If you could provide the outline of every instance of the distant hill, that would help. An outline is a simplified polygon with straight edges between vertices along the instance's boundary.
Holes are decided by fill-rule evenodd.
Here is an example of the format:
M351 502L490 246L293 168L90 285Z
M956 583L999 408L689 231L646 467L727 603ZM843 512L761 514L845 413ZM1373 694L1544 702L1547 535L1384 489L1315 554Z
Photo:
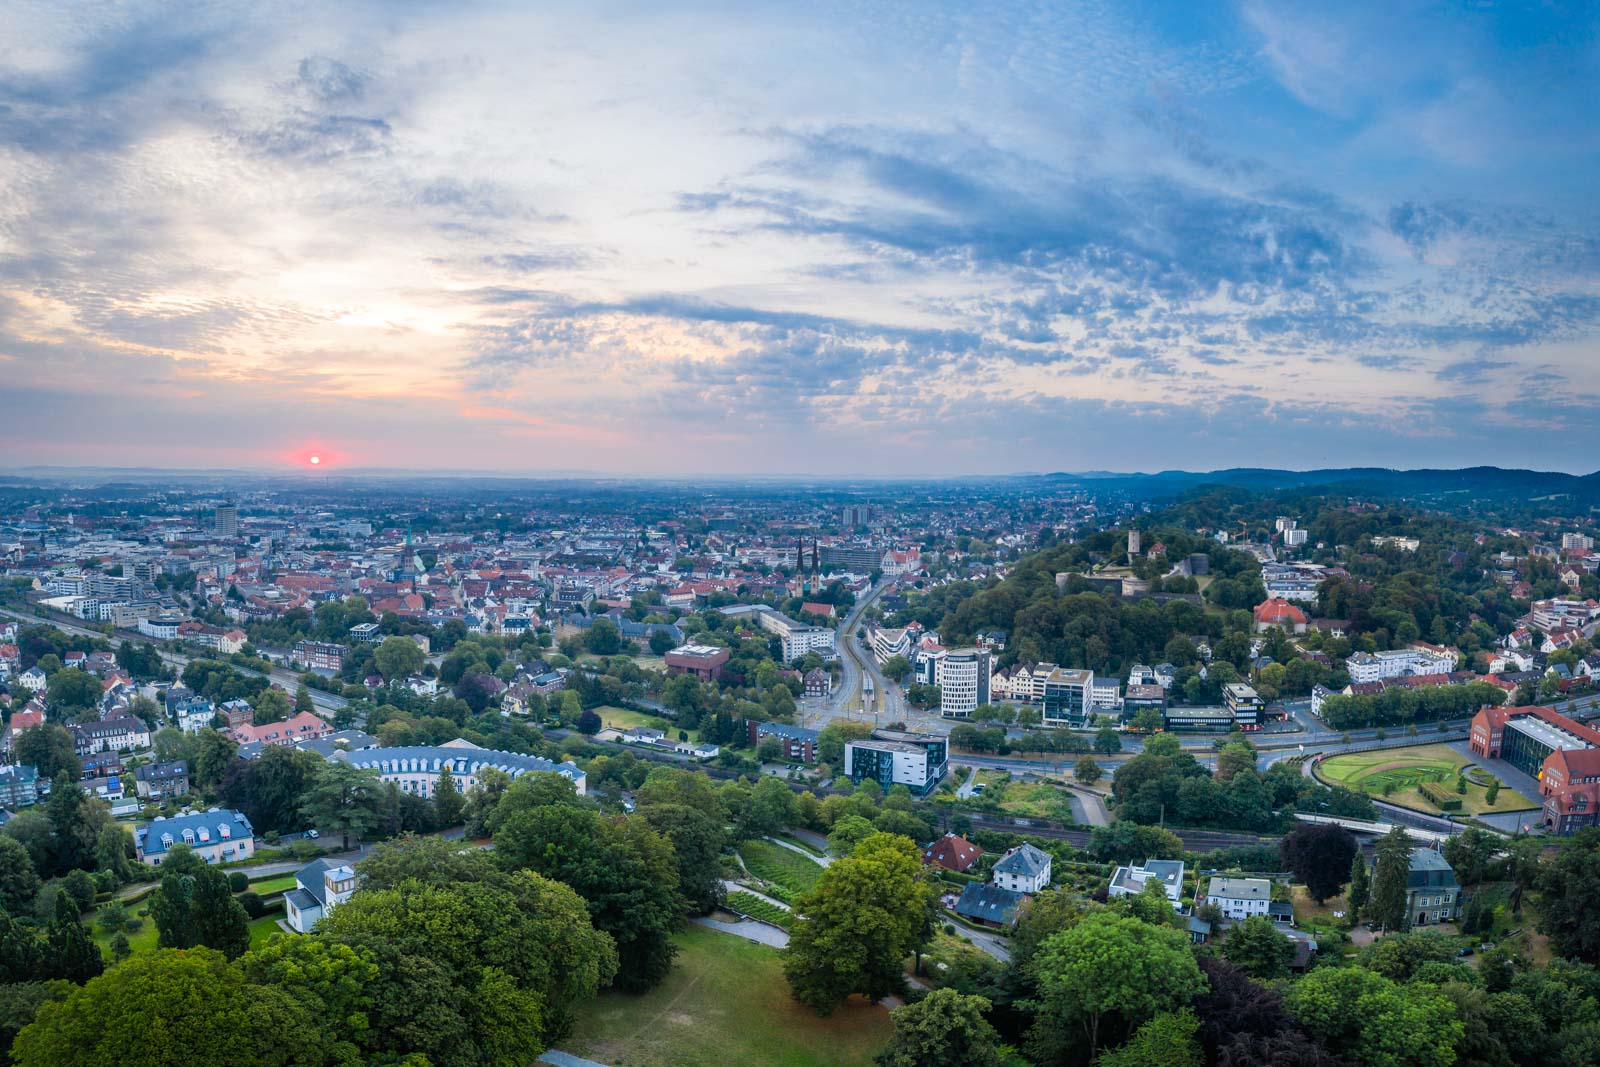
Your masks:
M1260 491L1313 488L1404 497L1425 498L1453 494L1468 494L1486 497L1530 497L1559 494L1590 500L1600 499L1600 473L1581 475L1480 466L1460 469L1399 470L1386 468L1340 468L1300 471L1259 468L1237 468L1207 472L1169 470L1151 474L1059 473L1043 476L1050 480L1064 483L1079 482L1100 490L1113 488L1141 496L1158 497L1180 495L1205 486L1221 486Z

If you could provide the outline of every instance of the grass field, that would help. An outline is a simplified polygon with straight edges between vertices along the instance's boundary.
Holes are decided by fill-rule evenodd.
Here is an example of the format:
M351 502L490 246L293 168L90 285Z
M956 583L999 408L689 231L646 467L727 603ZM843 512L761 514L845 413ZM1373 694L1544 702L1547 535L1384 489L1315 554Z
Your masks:
M1421 794L1418 787L1425 781L1437 781L1453 793L1458 772L1473 765L1447 745L1435 744L1370 752L1346 753L1322 760L1317 769L1319 776L1327 781L1395 804L1437 814L1441 809ZM1460 811L1466 815L1524 810L1539 807L1535 802L1502 784L1495 804L1491 806L1486 802L1487 786L1469 780ZM1385 786L1393 786L1392 791L1385 796Z
M291 873L264 878L250 883L249 890L263 896L274 893L281 893L293 888L296 884L295 875Z
M277 922L284 917L283 910L279 909L267 913L260 918L252 921L248 924L250 933L250 949L257 949L273 935L284 932Z
M793 894L807 892L816 885L824 869L821 865L781 846L766 841L754 840L745 842L739 846L739 852L747 869L758 878L782 887Z
M561 1043L562 1050L619 1067L825 1067L866 1067L887 1043L891 1031L888 1010L855 997L823 1019L790 998L776 950L693 925L673 939L680 949L669 977L656 989L640 996L609 992L579 1007L573 1037Z
M1014 780L1005 787L1004 796L1000 803L1001 810L1026 817L1054 819L1070 823L1075 820L1068 792L1048 782L1025 783Z

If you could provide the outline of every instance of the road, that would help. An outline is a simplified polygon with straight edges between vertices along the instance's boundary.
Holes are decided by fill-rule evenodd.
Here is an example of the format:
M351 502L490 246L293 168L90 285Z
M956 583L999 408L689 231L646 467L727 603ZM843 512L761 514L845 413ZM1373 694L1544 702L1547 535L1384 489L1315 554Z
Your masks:
M44 617L31 615L0 607L0 615L33 624L47 623L68 634L111 641L126 640L153 645L163 661L178 668L180 673L192 657L164 649L160 642L135 630L114 630L112 635L71 622L66 621L67 617L51 611ZM343 697L307 687L314 706L320 711L328 713L336 712L348 703ZM300 683L300 676L285 669L275 667L264 675L293 694ZM240 673L262 676L260 672L247 668L234 666ZM227 659L219 654L218 659Z

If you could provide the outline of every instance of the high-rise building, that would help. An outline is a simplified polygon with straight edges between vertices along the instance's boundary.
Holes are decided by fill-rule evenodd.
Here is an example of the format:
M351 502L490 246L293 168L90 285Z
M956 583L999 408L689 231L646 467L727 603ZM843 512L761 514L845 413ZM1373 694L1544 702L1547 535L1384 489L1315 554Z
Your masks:
M872 523L877 516L877 508L871 504L851 504L843 506L841 522L844 529L848 531L862 526L866 526Z
M986 648L951 649L936 666L936 677L940 690L940 714L948 718L967 719L978 705L989 703L990 651Z
M217 507L215 513L215 532L218 537L227 538L233 538L238 536L238 514L237 507L233 505L224 505Z
M1094 674L1092 670L1062 668L1056 667L1045 677L1041 688L1042 720L1048 726L1084 727L1090 724L1094 716Z

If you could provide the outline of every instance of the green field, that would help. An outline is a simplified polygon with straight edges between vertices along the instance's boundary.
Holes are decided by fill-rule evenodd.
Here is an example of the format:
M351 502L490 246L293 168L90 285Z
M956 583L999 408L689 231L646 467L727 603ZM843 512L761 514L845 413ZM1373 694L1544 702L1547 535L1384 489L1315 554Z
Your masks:
M604 728L613 729L625 729L633 727L646 727L658 729L668 732L672 737L676 738L676 726L664 718L646 713L605 705L593 709L601 718Z
M268 940L272 935L286 932L278 925L278 921L284 917L283 911L279 909L267 913L260 918L252 921L248 924L250 933L250 946L252 950L258 948Z
M1474 766L1447 745L1435 744L1377 751L1339 754L1321 761L1317 768L1318 776L1325 781L1399 805L1431 813L1440 813L1439 807L1420 793L1419 787L1424 782L1435 781L1453 793L1458 773ZM1525 810L1538 807L1537 803L1502 784L1495 805L1486 803L1487 784L1469 780L1459 814L1477 814ZM1386 785L1393 789L1386 795Z
M813 888L825 869L819 864L786 848L766 841L753 840L742 843L738 850L746 868L756 877L779 886L793 894L806 892Z
M832 1067L867 1067L889 1039L891 1027L887 1010L854 997L828 1017L819 1017L790 998L776 950L693 925L673 939L680 949L669 977L653 991L637 996L610 991L579 1007L573 1036L560 1044L561 1050L619 1067Z
M296 884L296 877L293 873L267 877L250 883L249 890L263 896L275 893L281 893L293 888Z
M752 893L746 892L729 892L726 902L729 908L737 913L758 919L787 930L792 919L792 913Z

